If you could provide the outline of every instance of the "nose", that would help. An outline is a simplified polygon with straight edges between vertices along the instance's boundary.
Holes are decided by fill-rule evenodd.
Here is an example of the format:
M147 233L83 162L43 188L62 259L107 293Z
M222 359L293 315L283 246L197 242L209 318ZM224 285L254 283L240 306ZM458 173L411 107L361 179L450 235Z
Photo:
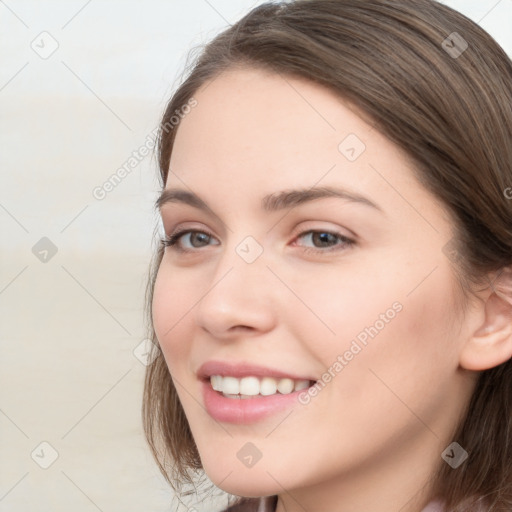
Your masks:
M273 329L276 323L277 306L276 287L275 279L265 263L263 256L251 263L247 263L235 253L230 257L226 257L217 267L202 298L195 309L195 323L212 336L219 339L228 339L236 337L265 333Z

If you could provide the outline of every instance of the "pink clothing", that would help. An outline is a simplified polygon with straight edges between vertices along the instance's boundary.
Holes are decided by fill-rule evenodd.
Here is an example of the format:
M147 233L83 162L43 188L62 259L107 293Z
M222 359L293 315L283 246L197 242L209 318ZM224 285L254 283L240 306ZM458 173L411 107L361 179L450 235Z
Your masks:
M229 507L225 512L275 512L277 501L277 496L266 496L268 497L256 498L245 498L240 504ZM442 503L438 501L432 501L420 512L445 512Z
M441 502L437 501L432 501L421 511L424 512L444 512L444 508Z

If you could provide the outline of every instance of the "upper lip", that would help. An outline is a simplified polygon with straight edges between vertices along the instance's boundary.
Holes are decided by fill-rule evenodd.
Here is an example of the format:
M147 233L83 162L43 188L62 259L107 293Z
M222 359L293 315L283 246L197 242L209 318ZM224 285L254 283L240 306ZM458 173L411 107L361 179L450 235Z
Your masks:
M244 362L227 362L211 360L201 365L197 372L199 379L209 379L212 375L231 376L239 378L248 376L280 378L288 378L294 380L305 380L316 381L316 379L310 376L299 376L285 371Z

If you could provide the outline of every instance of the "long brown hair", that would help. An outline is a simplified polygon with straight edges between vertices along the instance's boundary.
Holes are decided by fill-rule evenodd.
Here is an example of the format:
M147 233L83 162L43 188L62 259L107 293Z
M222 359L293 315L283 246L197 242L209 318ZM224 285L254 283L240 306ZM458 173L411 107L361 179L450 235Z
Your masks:
M482 28L458 12L433 0L297 0L290 2L270 2L258 6L207 44L169 102L161 122L158 151L162 189L166 183L176 129L169 121L193 96L201 86L225 70L240 66L252 66L287 76L305 78L325 86L356 106L375 128L405 151L411 158L417 178L451 212L456 234L452 248L460 256L451 260L465 298L471 297L472 286L484 283L486 274L512 265L512 200L507 200L505 190L512 186L512 63L503 50ZM479 498L485 498L489 511L512 511L512 359L499 366L482 372L464 418L453 432L453 437L471 456L457 471L441 461L433 482L433 497L441 497L450 512L476 511ZM148 442L161 471L174 489L179 491L184 483L191 483L191 472L202 470L199 455L151 323L151 305L156 274L164 252L160 244L151 265L146 298L146 316L151 338L155 344L155 361L147 367L143 406L143 425Z

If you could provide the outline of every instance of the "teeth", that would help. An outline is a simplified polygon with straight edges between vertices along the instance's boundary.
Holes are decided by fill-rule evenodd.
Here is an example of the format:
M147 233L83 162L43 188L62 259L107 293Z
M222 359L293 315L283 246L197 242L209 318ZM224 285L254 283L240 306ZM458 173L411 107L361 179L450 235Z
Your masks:
M288 394L293 391L294 385L294 384L293 380L286 378L280 380L277 384L277 389L280 393L284 394Z
M222 378L222 392L228 394L238 394L240 389L240 380L234 377L231 377L227 376Z
M260 388L259 393L264 396L271 395L275 394L277 390L277 383L276 379L268 377L265 377L261 380L260 384Z
M258 378L254 377L245 377L240 380L239 393L242 395L248 395L253 396L259 394L260 390L260 386Z
M214 375L216 376L211 376L210 381L212 386L214 390L218 391L222 391L222 376L220 376Z
M296 384L295 382L294 391L305 389L307 389L310 385L309 381L305 380L301 381L298 381Z
M226 397L230 398L247 399L258 395L267 396L276 394L278 392L281 394L288 394L292 392L308 388L310 385L310 380L293 380L288 378L276 379L269 377L260 378L252 376L243 377L241 379L230 376L211 375L210 380L213 389L220 392Z

